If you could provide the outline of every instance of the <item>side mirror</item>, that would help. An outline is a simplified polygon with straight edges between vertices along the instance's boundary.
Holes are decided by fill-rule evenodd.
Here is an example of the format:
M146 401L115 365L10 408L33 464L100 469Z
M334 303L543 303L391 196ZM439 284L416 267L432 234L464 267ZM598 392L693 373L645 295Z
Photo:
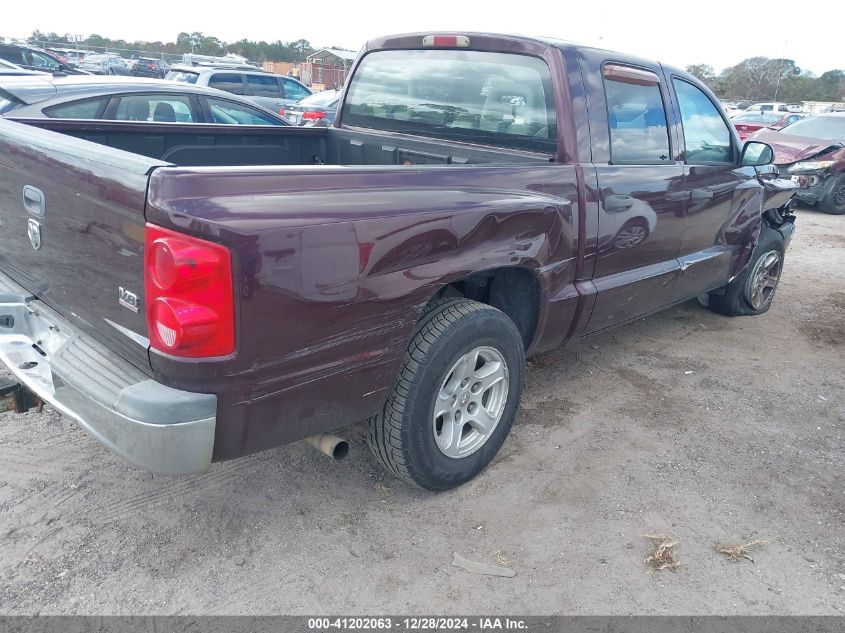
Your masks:
M743 148L740 162L741 166L762 166L771 164L774 160L774 151L771 146L765 143L757 141L747 141Z

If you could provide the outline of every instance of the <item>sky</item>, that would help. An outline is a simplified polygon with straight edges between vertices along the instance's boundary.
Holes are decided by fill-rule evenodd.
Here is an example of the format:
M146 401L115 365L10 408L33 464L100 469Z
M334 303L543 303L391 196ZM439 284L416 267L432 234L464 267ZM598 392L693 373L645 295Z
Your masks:
M834 68L845 69L845 49L841 46L845 9L844 0L823 0L803 5L792 0L725 1L709 0L705 3L689 0L596 0L577 2L562 0L438 0L414 1L321 0L311 3L271 2L231 3L204 3L146 0L142 3L70 2L66 0L40 0L35 11L27 10L27 3L9 2L0 19L0 36L22 38L35 30L86 35L94 33L113 38L173 41L179 31L198 31L230 42L240 39L290 41L305 38L315 47L336 45L356 51L369 37L413 31L501 32L553 37L633 54L681 67L694 63L711 64L718 72L750 56L793 58L798 66L818 74Z

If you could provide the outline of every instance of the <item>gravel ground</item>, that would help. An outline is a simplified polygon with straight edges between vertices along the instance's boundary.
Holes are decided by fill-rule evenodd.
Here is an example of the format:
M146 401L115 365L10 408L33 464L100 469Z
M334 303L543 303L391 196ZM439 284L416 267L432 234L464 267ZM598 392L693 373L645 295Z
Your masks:
M351 433L351 457L335 464L301 443L215 466L204 476L174 479L149 475L132 468L54 412L0 415L0 614L216 614L311 613L732 614L843 614L845 601L845 219L803 210L775 305L764 317L722 318L692 302L531 360L521 414L499 457L483 475L456 491L434 495L411 489L383 474L369 454L359 429ZM676 539L676 570L652 571L645 560L651 550L643 534L664 534ZM513 579L473 575L451 566L453 551L477 562L506 564L518 573ZM750 550L754 560L731 561L714 550L714 544L739 544L757 539L768 541Z

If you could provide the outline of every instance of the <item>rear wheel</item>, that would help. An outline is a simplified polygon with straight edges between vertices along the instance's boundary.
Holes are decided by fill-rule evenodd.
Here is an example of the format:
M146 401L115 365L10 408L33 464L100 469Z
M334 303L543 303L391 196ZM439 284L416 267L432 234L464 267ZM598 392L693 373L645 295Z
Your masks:
M399 374L382 413L370 420L370 445L376 457L386 469L405 481L428 490L437 491L453 488L471 479L487 466L499 450L509 432L516 414L523 383L524 359L522 339L514 323L500 311L488 305L463 299L439 300L423 313L407 351Z
M770 307L782 273L785 250L783 234L769 225L764 218L759 241L746 270L720 292L710 293L707 306L713 311L730 316L749 315L757 315L766 312Z
M825 188L825 192L818 205L818 209L825 213L836 215L840 215L845 214L845 174L841 174L829 178Z

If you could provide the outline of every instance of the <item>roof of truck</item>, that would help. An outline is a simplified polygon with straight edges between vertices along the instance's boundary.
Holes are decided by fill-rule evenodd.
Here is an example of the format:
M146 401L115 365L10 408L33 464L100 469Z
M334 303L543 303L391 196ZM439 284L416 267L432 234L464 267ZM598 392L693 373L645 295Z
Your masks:
M532 36L517 34L493 33L462 31L431 31L427 32L414 32L391 35L370 40L364 46L365 51L374 49L394 47L398 40L412 40L418 37L421 45L423 36L452 36L457 35L469 37L470 43L469 50L473 49L472 43L474 38L498 40L502 42L519 43L545 47L551 46L563 50L572 50L593 51L607 54L607 57L620 56L628 60L650 63L657 63L677 74L688 76L686 72L653 59L639 57L639 56L558 38L542 36Z

